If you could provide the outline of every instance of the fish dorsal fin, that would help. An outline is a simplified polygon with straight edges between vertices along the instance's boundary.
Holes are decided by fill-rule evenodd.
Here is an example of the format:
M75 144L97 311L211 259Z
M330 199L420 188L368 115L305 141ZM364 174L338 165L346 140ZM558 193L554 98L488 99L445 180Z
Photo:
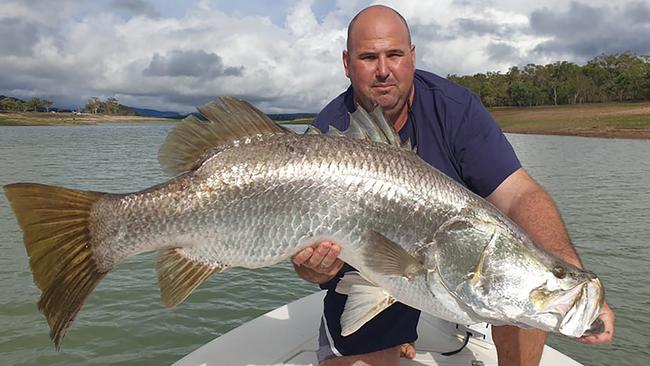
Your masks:
M157 268L161 293L161 298L164 305L168 307L173 307L179 304L185 300L193 290L201 284L215 272L224 270L225 267L214 266L199 262L191 259L186 250L182 248L163 249L159 253Z
M415 152L416 152L417 149L413 147L411 142L410 138L409 138L401 144L401 147L404 149L409 150Z
M355 112L350 115L350 127L342 133L350 137L364 139L368 139L389 144L401 148L405 148L399 136L392 126L385 117L381 108L377 107L369 114L363 107L359 106Z
M198 167L209 156L209 152L217 147L227 145L244 139L262 135L283 134L291 132L279 126L272 121L263 113L248 103L231 97L224 96L202 107L197 108L207 121L203 121L192 115L188 116L171 131L159 151L159 160L164 171L170 175L174 175L189 171Z
M352 271L346 273L337 286L336 291L348 295L341 318L341 336L347 336L355 332L373 318L391 305L397 301L385 290L376 286L365 279L357 272Z

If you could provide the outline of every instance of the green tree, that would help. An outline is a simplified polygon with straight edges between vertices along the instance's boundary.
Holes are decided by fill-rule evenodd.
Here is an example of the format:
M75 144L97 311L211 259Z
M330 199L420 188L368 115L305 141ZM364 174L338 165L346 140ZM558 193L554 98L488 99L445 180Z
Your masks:
M33 111L35 112L39 110L39 107L41 104L40 98L34 97L26 101L25 104L26 111Z
M24 111L25 107L23 102L14 98L4 98L0 103L5 107L3 109L10 111Z
M91 97L87 102L84 108L87 112L94 114L96 114L102 111L102 104L101 100L97 97Z
M529 84L523 81L515 80L510 83L509 90L510 98L513 103L518 106L532 106L532 91Z
M106 114L112 115L120 113L119 112L120 106L117 99L113 97L109 97L104 104Z
M47 112L49 112L51 107L52 107L53 103L52 101L45 99L41 99L40 102L41 102L39 108L46 111Z

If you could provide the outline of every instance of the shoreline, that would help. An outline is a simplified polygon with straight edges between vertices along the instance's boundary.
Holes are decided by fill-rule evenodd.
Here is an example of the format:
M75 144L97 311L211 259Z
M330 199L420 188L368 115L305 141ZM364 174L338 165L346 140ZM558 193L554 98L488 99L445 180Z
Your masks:
M83 125L94 125L104 123L147 123L156 122L173 123L181 120L166 118L150 117L127 115L106 115L78 114L63 112L52 113L44 112L14 112L6 113L0 113L0 126L60 126Z
M650 139L650 102L641 102L637 103L613 103L526 107L501 107L488 109L505 133L562 136L572 136L617 139L627 139L646 140ZM181 119L135 116L77 114L66 112L0 112L0 126L50 126L95 125L105 123L178 123ZM275 121L281 123L311 124L311 119L298 119L291 121Z
M599 128L589 129L563 130L555 130L531 128L503 128L503 133L534 135L559 136L565 136L582 137L595 138L618 139L650 140L650 129L617 129L613 128L605 129L597 129Z

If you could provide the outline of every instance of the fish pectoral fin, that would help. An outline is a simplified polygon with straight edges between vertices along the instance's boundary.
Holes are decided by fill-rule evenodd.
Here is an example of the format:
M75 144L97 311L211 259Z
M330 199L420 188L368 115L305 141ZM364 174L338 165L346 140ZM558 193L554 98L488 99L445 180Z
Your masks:
M423 264L415 257L409 253L398 244L390 240L374 230L369 230L365 237L366 243L363 249L364 264L374 271L384 275L402 276L410 279L420 272L425 271Z
M206 264L191 259L183 248L162 249L159 253L157 268L162 302L167 307L173 307L179 304L185 300L193 290L201 284L215 272L220 271L226 268Z
M218 147L231 144L235 141L259 135L288 134L292 132L276 124L262 112L246 102L232 97L224 96L198 109L208 122L201 121L193 115L186 117L168 135L159 152L159 161L165 172L172 176L195 169L203 163L207 157L211 156L210 151Z
M397 301L383 289L372 285L367 285L355 284L350 286L348 293L348 297L341 317L341 336L347 336L355 332L378 314Z

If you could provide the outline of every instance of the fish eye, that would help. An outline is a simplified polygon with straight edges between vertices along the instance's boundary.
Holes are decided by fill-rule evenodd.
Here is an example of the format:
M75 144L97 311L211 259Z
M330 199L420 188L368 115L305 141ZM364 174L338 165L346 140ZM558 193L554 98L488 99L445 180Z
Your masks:
M555 277L559 279L563 279L566 275L566 270L563 266L559 265L556 265L552 270L552 272Z

